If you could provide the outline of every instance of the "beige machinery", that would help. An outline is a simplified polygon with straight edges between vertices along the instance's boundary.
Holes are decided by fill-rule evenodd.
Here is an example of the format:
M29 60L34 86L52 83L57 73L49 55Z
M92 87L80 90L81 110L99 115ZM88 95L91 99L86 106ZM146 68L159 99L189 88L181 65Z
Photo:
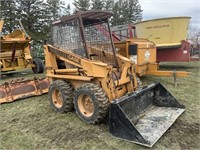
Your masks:
M19 70L19 69L32 68L33 72L36 73L42 73L44 70L44 66L42 60L38 59L39 58L33 59L30 52L31 44L30 46L31 39L27 34L24 29L20 21L19 22L21 28L15 30L11 33L7 35L1 36L0 43L0 68L1 74L11 73L11 72ZM3 24L3 20L0 20L0 33L2 30Z
M139 77L147 75L164 76L184 77L188 76L190 74L189 72L181 71L175 71L159 70L159 65L156 61L156 45L152 42L146 39L131 38L125 39L127 40L116 42L114 43L117 50L119 54L124 56L128 58L136 64L136 72Z
M30 43L31 39L27 34L24 29L20 21L19 22L21 29L17 29L15 30L11 33L7 35L1 36L0 43L0 75L5 74L16 73L14 72L21 70L19 69L32 68L33 72L36 73L42 73L44 69L44 67L43 62L39 59L34 59L31 57L30 48ZM48 92L49 82L46 78L39 79L35 78L33 79L27 79L29 80L21 79L14 79L6 82L0 85L0 104L3 103L12 102L19 99L26 98L32 96L41 95ZM0 33L1 33L3 25L3 20L0 20Z
M100 123L109 113L109 130L112 135L116 137L140 144L145 146L152 147L156 142L166 131L173 123L184 111L184 106L179 103L174 96L170 94L164 86L159 83L155 83L138 90L137 80L135 73L135 64L125 57L116 53L109 25L108 19L112 16L112 12L102 11L90 11L86 12L78 12L71 16L62 17L58 20L53 22L52 37L53 41L52 46L48 44L44 46L46 69L46 75L51 82L49 90L49 98L51 107L56 111L62 113L71 111L75 108L77 115L85 122L91 124ZM106 33L102 32L105 28L108 32Z

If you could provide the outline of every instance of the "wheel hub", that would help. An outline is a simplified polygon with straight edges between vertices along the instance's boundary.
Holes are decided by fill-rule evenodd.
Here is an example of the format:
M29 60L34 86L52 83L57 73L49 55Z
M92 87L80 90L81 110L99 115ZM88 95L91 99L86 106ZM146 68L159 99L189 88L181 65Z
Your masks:
M94 111L94 107L92 99L91 100L90 96L86 95L80 95L78 99L78 105L79 109L82 114L83 115L87 117L89 117L93 115Z
M60 91L59 90L55 90L52 94L52 97L54 105L58 108L62 107L63 103L62 97Z

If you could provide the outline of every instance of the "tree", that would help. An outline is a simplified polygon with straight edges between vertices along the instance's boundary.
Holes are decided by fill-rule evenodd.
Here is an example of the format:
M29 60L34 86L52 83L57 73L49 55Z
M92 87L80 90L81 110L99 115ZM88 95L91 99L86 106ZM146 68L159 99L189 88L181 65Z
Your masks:
M119 0L114 3L114 6L112 10L114 14L112 18L112 25L116 25L125 24L132 22L136 22L141 21L142 17L142 12L141 7L138 0Z
M123 17L127 18L125 19L127 20L123 23L128 23L133 22L131 23L137 22L142 20L142 14L141 5L140 5L138 0L125 0L123 3L122 9L124 10L123 13Z
M7 34L11 32L15 29L15 26L19 25L17 20L20 19L27 33L31 36L33 40L43 40L50 36L50 25L52 20L54 20L59 17L70 14L70 6L69 4L66 8L64 1L65 0L46 0L48 1L40 0L29 0L25 1L21 0L0 0L0 10L1 14L0 17L4 19L4 23L3 32L5 34Z
M104 1L102 0L91 0L91 9L94 10L102 10L104 7Z
M112 12L114 13L111 20L111 24L114 25L119 25L124 23L125 17L123 15L123 10L124 12L122 5L123 7L123 0L119 0L115 2L113 7Z
M110 11L113 9L114 5L114 0L104 0L104 9Z
M65 7L65 2L61 0L47 0L47 5L49 13L50 19L50 20L54 20L62 16L69 15L70 15L70 7L69 3L67 7Z
M44 0L31 0L27 1L17 0L17 4L16 2L17 8L17 12L18 18L21 18L22 22L23 25L27 33L35 40L42 40L46 39L47 35L48 31L49 33L48 20L49 16L48 15L48 9L46 5L43 1Z
M198 28L198 25L192 24L190 24L189 27L188 32L189 30L188 35L188 39L195 41L193 40L196 39L197 35L200 35L200 28Z
M75 7L75 11L86 11L90 9L90 0L74 0L73 4Z
M69 3L66 8L65 6L63 9L63 14L61 14L61 16L70 15L71 13L70 14L71 8Z
M11 33L13 30L16 23L16 19L15 14L16 11L15 0L1 0L0 3L1 8L0 6L1 13L0 18L3 18L4 20L4 25L2 31L5 34Z

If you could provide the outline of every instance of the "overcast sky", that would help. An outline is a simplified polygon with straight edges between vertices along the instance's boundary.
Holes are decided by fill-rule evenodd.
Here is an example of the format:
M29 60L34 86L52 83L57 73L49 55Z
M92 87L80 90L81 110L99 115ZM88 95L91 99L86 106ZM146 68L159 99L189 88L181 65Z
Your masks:
M200 28L200 0L139 0L139 2L143 11L143 20L153 19L158 18L170 17L181 16L188 16L192 17L191 22L191 24L199 28ZM70 3L72 9L74 9L74 7L71 3L75 0L64 0L67 2L65 3Z

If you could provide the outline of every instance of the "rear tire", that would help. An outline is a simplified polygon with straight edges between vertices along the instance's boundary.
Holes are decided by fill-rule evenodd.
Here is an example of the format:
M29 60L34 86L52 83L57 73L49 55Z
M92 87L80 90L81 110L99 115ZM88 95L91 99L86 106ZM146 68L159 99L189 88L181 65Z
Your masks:
M35 67L32 67L33 72L36 73L43 73L44 69L44 65L42 60L37 58L33 60L33 65L34 63Z
M104 119L108 112L109 106L109 101L105 93L102 88L101 88L97 85L90 83L88 83L77 89L74 95L74 107L80 119L89 124L95 124L99 123Z
M48 95L49 93L50 106L56 111L62 113L69 112L73 110L73 90L69 83L66 82L62 80L55 80L50 86L49 91Z

